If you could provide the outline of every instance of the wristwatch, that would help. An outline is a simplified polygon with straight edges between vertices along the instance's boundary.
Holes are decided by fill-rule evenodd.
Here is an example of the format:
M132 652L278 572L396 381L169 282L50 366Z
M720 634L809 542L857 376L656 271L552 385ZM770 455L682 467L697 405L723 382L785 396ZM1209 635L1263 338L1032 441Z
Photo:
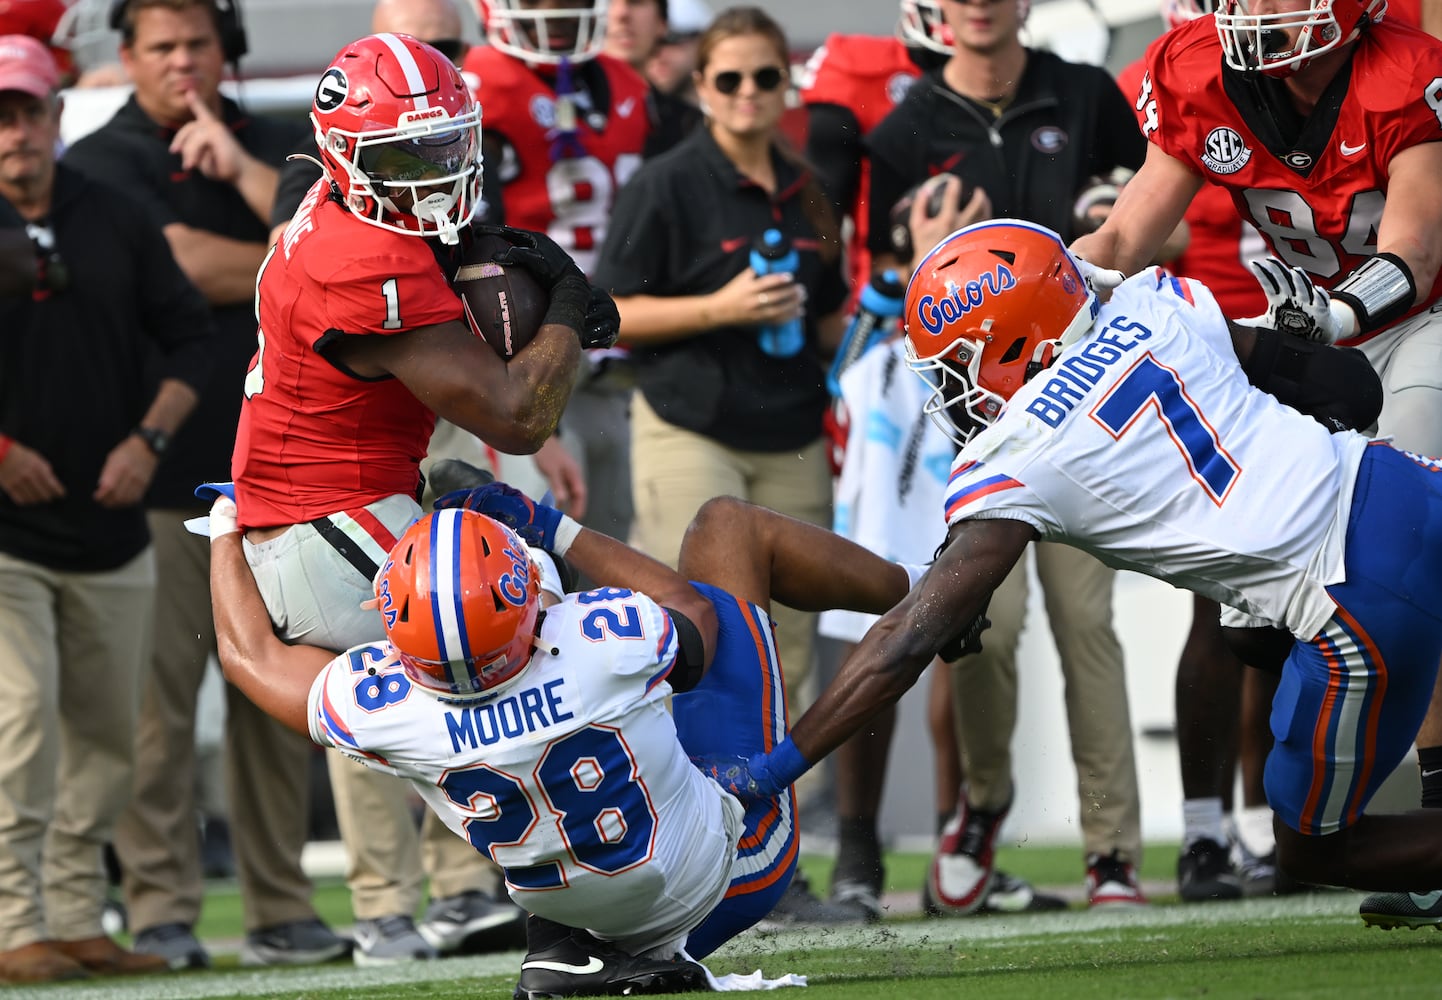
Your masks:
M157 458L163 456L170 443L170 435L165 431L159 428L139 426L132 433L142 439Z

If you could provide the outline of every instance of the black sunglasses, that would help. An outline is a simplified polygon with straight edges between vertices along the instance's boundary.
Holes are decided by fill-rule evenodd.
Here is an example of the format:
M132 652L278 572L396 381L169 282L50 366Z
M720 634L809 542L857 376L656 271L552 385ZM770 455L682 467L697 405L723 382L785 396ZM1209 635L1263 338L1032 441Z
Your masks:
M782 83L786 76L785 71L779 67L767 66L755 71L750 75L757 88L764 92L774 91ZM717 91L725 95L733 95L738 91L746 74L740 71L723 71L714 76L712 82Z

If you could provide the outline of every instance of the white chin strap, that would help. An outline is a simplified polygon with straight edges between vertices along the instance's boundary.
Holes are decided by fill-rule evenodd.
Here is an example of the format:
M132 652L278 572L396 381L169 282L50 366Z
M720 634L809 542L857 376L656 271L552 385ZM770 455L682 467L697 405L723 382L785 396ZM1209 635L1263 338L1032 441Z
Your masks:
M413 214L424 223L430 222L435 225L438 235L444 245L455 245L459 243L459 229L449 214L455 203L454 197L446 193L436 192L416 202L413 208Z

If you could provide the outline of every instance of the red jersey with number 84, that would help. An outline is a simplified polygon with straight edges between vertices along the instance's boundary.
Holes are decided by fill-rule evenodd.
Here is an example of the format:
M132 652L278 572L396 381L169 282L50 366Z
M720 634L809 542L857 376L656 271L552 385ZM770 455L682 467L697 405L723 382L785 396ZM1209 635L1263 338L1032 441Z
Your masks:
M1388 167L1394 155L1412 146L1442 140L1442 43L1417 30L1384 21L1371 27L1356 45L1346 91L1335 109L1319 103L1295 144L1287 145L1243 75L1222 70L1222 51L1213 20L1208 16L1178 27L1153 43L1146 56L1147 71L1135 102L1144 136L1211 182L1227 187L1240 215L1256 227L1275 256L1307 271L1320 286L1330 288L1376 252L1377 232L1388 188ZM1442 293L1441 274L1430 290L1419 290L1419 302L1408 315L1419 311Z

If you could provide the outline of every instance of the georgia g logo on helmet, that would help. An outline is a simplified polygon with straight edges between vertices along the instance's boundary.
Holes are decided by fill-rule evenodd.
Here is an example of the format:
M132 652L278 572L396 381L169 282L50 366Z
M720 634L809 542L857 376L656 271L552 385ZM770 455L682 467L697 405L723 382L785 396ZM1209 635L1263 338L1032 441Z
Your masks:
M349 83L343 70L338 67L329 67L318 82L314 100L315 109L322 113L332 112L343 105L349 93Z

